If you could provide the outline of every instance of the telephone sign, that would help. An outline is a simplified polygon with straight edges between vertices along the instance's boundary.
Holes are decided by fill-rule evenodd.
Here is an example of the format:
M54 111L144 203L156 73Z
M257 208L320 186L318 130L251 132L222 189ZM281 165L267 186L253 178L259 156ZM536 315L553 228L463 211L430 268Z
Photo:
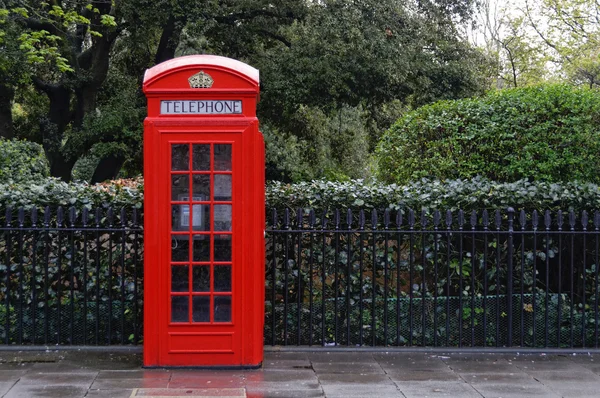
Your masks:
M148 100L148 114L144 126L145 217L144 222L145 245L144 280L144 366L149 367L182 366L216 366L253 367L261 365L263 354L264 289L264 142L258 128L256 107L259 91L258 70L238 61L218 56L197 55L177 58L158 65L146 71L143 88Z

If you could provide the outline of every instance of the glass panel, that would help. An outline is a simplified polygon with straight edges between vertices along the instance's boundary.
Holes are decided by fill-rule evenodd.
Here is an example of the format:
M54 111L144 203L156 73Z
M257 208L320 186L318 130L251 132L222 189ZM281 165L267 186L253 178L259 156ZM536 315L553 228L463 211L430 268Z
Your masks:
M172 150L171 156L172 164L171 169L174 171L184 171L189 170L189 145L185 144L175 144L171 146Z
M231 235L214 235L214 261L231 261Z
M192 287L194 292L210 292L210 266L194 266L193 268L192 283Z
M210 261L210 235L194 235L193 239L193 262L199 262Z
M214 266L214 291L219 292L231 292L231 266L225 265Z
M193 231L210 231L210 205L193 205Z
M198 201L210 201L210 175L193 175L193 201L197 202Z
M218 296L214 298L214 322L231 322L231 296Z
M193 144L193 157L192 161L193 165L193 171L210 171L210 144Z
M214 158L215 164L214 169L218 171L231 171L231 162L232 164L231 155L231 144L215 144L214 147Z
M176 262L185 262L189 261L189 235L172 235L171 246L171 261Z
M232 181L232 176L223 174L214 174L214 201L231 201Z
M184 266L171 266L171 272L172 270L171 279L171 292L185 292L189 291L189 286L188 279L189 281L188 265Z
M189 197L189 177L186 173L186 175L171 175L172 183L171 187L172 197L172 201L183 201L188 199L182 199L185 197Z
M193 322L210 322L210 296L195 296L192 298L193 304Z
M190 214L189 209L190 211L190 205L172 205L172 231L185 231L189 230Z
M189 306L188 296L171 296L171 322L188 322L189 320L188 306Z
M214 231L231 231L232 209L232 205L214 205Z

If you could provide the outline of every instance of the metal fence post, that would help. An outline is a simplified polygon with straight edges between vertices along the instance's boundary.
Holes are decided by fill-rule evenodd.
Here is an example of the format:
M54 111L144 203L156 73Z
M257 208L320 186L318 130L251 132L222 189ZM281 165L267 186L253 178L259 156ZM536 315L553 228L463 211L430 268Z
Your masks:
M514 216L515 209L510 206L507 210L508 214L508 226L507 259L507 311L508 323L507 346L511 347L513 338L513 288L513 248Z

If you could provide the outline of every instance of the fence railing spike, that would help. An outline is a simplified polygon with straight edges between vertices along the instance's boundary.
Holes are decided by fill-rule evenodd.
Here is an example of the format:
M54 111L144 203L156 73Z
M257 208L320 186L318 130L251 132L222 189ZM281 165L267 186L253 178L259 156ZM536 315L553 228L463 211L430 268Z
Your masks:
M353 214L351 209L347 209L346 220L346 224L348 228L348 229L352 229L353 219Z
M373 209L371 213L371 225L372 229L376 229L378 224L378 217L377 210L375 209Z
M365 214L363 209L361 209L359 213L359 228L360 230L364 230L365 226L366 219L365 218Z
M482 213L482 223L484 230L488 230L489 226L489 213L487 209L484 209Z
M36 228L37 227L38 217L38 208L35 206L31 208L31 212L30 217L31 217L32 227Z
M22 205L18 209L18 219L19 227L22 228L24 227L25 219L25 211Z
M399 208L396 213L396 226L399 230L401 228L403 221L403 213L401 208Z

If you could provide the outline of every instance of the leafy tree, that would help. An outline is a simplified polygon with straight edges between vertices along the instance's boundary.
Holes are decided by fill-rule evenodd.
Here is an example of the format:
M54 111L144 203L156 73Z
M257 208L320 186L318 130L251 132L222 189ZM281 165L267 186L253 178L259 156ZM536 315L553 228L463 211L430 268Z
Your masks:
M43 114L36 123L36 131L19 131L19 135L28 136L42 144L50 165L50 174L70 181L74 164L83 156L94 156L99 160L91 181L99 181L116 176L127 158L139 156L139 151L131 150L131 146L139 148L141 144L140 133L144 101L139 88L143 71L154 64L175 57L183 32L187 29L191 32L200 25L208 40L215 38L213 50L233 40L215 34L221 30L219 26L228 27L231 33L237 30L255 35L244 39L258 41L257 37L266 37L272 41L272 27L280 25L279 19L290 19L291 12L286 5L304 2L291 0L274 9L267 1L224 1L220 2L184 0L175 1L165 0L104 1L86 0L59 1L19 0L1 0L0 31L1 45L10 50L1 54L0 68L17 72L0 89L0 122L4 125L14 125L10 108L15 98L27 97L24 116ZM45 100L40 100L30 93L20 94L18 90L28 91L27 83L31 83ZM43 105L43 111L28 108L28 104ZM2 135L11 136L13 130L7 127ZM17 69L23 60L27 61L25 68ZM117 85L107 88L107 81ZM26 83L20 86L19 79ZM25 125L32 127L29 120Z
M588 89L580 89L564 85L551 85L492 92L482 98L440 102L417 109L401 118L382 138L378 146L377 155L380 176L384 181L402 183L425 177L441 179L470 178L478 175L497 181L510 182L525 178L552 182L581 181L598 183L600 179L600 162L598 158L600 151L600 92Z
M486 50L497 57L499 68L498 73L499 87L513 87L539 83L543 81L561 81L591 87L599 86L600 75L600 4L594 0L507 0L501 8L489 0L485 0L481 16Z
M269 131L269 145L282 143L295 150L286 161L281 161L285 151L271 157L274 174L293 179L327 175L339 178L364 176L370 162L370 154L381 132L404 108L443 98L458 98L479 93L484 85L483 56L461 39L458 26L471 18L474 0L425 0L401 3L391 0L358 2L347 0L308 2L304 0L281 0L274 6L269 0L147 0L115 1L77 0L64 1L0 0L5 9L0 16L2 35L16 39L1 45L8 50L0 56L0 67L14 72L7 81L8 90L0 91L0 122L11 126L2 134L24 137L42 144L49 161L51 175L70 180L75 164L86 164L88 177L92 182L139 173L141 161L141 124L145 111L145 100L140 90L144 69L176 56L194 53L214 53L240 59L260 68L262 77L262 101L259 109L261 120Z
M458 20L471 18L472 1L417 2L375 1L328 0L314 3L308 8L305 19L279 29L286 40L276 44L270 51L260 52L250 60L261 70L263 90L259 110L263 120L276 127L271 133L295 138L305 150L299 156L307 163L313 166L309 172L300 174L316 177L327 176L336 178L361 177L368 173L371 153L382 131L388 128L404 109L440 99L460 98L481 93L486 85L487 61L482 53L470 46L460 35ZM362 115L353 121L347 121L347 126L356 132L353 138L339 136L339 115L351 116ZM345 167L335 157L340 151L347 155L354 154L351 167ZM316 114L320 121L315 123ZM337 167L338 173L331 173Z

